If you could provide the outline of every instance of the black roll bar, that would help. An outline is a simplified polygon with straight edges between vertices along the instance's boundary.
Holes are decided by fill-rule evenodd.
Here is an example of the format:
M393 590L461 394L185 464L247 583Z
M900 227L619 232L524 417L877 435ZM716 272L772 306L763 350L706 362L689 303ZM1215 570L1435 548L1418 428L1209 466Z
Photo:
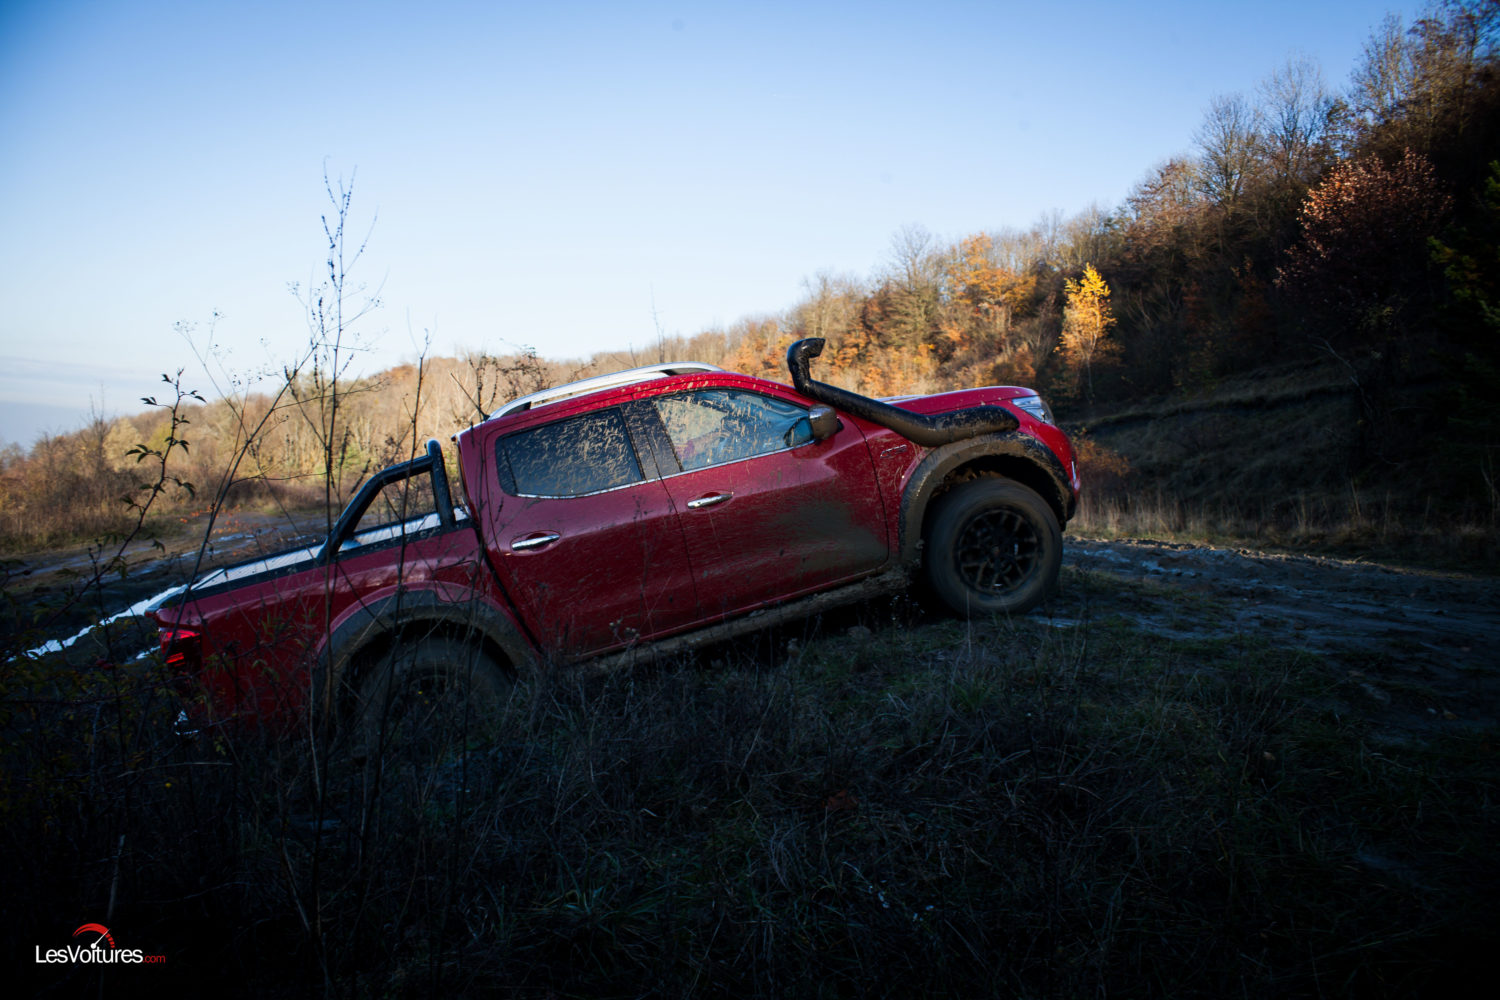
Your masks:
M429 439L424 456L383 469L368 479L338 518L317 557L317 563L322 564L332 560L343 543L350 535L379 491L391 483L426 473L431 473L436 511L444 530L451 529L455 524L452 501L440 446L436 439Z

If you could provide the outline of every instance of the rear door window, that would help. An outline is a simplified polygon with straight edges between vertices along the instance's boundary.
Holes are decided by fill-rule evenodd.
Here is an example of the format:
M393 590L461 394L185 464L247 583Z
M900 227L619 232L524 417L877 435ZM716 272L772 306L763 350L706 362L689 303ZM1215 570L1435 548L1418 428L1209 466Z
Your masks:
M511 495L549 497L582 496L641 482L643 475L619 409L615 408L589 413L507 435L496 446L502 488Z

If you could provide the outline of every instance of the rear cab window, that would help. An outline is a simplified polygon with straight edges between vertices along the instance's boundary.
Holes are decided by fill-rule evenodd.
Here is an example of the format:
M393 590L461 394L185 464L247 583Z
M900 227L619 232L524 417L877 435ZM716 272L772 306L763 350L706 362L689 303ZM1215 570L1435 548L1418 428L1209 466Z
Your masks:
M645 478L618 407L584 414L506 435L497 442L497 465L502 489L509 495L535 497L577 497L639 483Z

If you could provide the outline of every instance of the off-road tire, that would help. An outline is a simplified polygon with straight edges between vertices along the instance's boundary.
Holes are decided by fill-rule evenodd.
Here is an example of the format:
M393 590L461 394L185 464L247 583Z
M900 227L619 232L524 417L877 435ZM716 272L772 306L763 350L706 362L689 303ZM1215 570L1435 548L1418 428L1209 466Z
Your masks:
M923 557L923 577L931 592L951 611L965 617L987 614L1020 614L1037 606L1054 591L1060 569L1062 550L1061 530L1054 512L1037 493L1018 482L998 477L988 477L961 483L937 499L928 518Z
M348 723L356 758L399 758L409 763L438 763L458 752L482 746L495 738L514 682L510 674L476 646L454 639L435 637L409 643L396 643L363 673Z

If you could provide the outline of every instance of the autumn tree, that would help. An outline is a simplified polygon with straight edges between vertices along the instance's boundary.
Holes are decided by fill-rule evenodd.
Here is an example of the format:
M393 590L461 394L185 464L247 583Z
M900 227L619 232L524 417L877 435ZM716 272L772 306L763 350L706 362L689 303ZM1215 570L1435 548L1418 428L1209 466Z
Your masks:
M918 225L906 225L892 239L888 273L873 297L879 301L873 314L880 318L875 328L879 337L892 345L913 351L928 341L938 328L938 314L941 300L940 269L932 248L933 238L930 232Z
M1118 248L1120 234L1114 214L1097 203L1091 203L1080 212L1062 222L1059 233L1061 239L1056 260L1059 267L1065 270L1072 271L1113 254Z
M1259 88L1261 139L1267 166L1273 180L1282 191L1302 188L1313 181L1333 156L1333 143L1344 106L1328 91L1317 63L1308 57L1293 58L1263 81Z
M772 379L781 378L784 371L786 350L794 340L791 333L783 329L775 318L756 318L741 320L730 334L734 345L725 362L731 370Z
M1443 0L1434 4L1407 30L1398 16L1389 15L1365 45L1362 63L1353 75L1349 96L1355 124L1367 149L1397 150L1409 147L1428 154L1444 132L1463 133L1473 110L1472 97L1488 63L1493 60L1495 39L1500 29L1500 4L1492 0Z
M1413 87L1415 75L1410 52L1406 45L1401 19L1391 13L1365 43L1362 62L1353 75L1350 88L1350 100L1359 126L1366 132L1396 120Z
M1432 345L1430 317L1440 294L1439 274L1430 257L1429 240L1438 234L1450 204L1426 158L1410 150L1390 168L1373 155L1335 168L1308 196L1301 214L1302 238L1288 250L1277 280L1299 316L1310 343L1339 362L1356 391L1359 416L1350 459L1357 465L1375 462L1395 468L1421 447L1422 425L1409 414L1401 417L1411 376L1427 371Z
M808 295L792 309L792 324L800 336L824 338L831 347L836 347L841 339L857 326L860 304L865 293L860 283L851 277L820 271L811 279L804 279L803 286Z
M981 233L963 239L945 268L954 296L980 316L995 323L1002 328L1008 325L1010 319L1028 310L1037 282L1033 274L1013 270L993 262L994 241L989 235Z
M1278 284L1302 307L1315 341L1332 351L1358 343L1373 346L1403 330L1415 301L1431 294L1427 243L1437 233L1451 201L1439 188L1434 171L1425 157L1410 150L1391 168L1374 156L1336 167L1306 198L1300 217L1302 231L1301 240L1289 249L1278 275Z
M1115 322L1109 303L1110 289L1098 271L1090 264L1085 266L1081 280L1068 279L1065 283L1066 304L1064 310L1060 348L1069 367L1082 374L1087 397L1092 403L1093 395L1092 375L1094 367L1113 359L1118 353L1118 344L1107 336Z

